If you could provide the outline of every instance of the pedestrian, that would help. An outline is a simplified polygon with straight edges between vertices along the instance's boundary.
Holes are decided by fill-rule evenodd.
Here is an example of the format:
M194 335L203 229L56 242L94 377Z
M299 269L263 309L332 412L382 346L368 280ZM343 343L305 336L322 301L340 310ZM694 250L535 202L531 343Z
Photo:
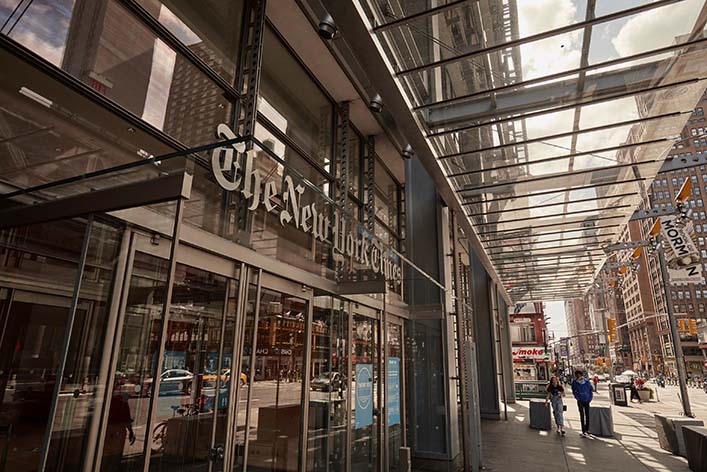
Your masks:
M598 376L595 374L593 377L592 381L593 385L594 392L597 392Z
M558 377L556 376L552 376L546 388L546 405L549 401L551 403L558 434L565 436L565 432L563 428L564 423L563 418L564 407L563 402L564 390Z
M580 437L584 438L589 437L589 424L590 404L593 398L593 391L590 383L584 376L581 370L576 370L574 374L575 378L572 382L571 386L573 395L577 401L578 408L580 413L580 419L582 430Z

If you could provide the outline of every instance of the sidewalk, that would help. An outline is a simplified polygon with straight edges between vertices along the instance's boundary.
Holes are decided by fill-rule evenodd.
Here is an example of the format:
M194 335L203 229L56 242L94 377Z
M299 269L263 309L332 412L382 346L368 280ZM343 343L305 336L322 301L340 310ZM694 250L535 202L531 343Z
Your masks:
M564 400L568 410L565 414L565 427L568 434L563 438L558 436L554 430L548 432L529 429L528 401L520 401L508 407L508 421L482 421L483 465L487 471L518 471L529 472L538 471L627 472L640 471L689 472L687 461L660 448L655 430L653 415L649 412L638 409L612 407L615 438L584 439L579 437L581 430L576 402L570 396ZM604 385L595 396L595 402L608 404L608 388Z

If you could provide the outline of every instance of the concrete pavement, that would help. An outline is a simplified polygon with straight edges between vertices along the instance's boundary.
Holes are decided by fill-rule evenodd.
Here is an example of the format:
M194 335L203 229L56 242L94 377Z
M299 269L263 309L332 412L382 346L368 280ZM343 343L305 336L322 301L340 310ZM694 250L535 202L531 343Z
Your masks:
M573 471L629 472L636 471L685 472L689 471L686 460L661 449L658 442L652 412L636 407L612 408L615 438L584 439L579 437L581 430L576 403L570 393L565 400L568 410L565 414L566 437L560 437L554 432L537 431L529 428L529 418L528 401L521 401L508 407L508 421L482 421L483 458L486 471L521 471L525 472L544 471ZM604 383L595 397L595 402L608 403L608 386Z

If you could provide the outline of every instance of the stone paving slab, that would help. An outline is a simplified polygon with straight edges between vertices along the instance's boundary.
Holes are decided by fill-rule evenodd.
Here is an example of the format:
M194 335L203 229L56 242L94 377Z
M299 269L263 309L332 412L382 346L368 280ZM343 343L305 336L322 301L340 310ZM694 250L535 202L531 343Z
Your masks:
M568 410L565 414L566 437L560 437L554 432L537 431L529 428L528 401L521 401L508 407L508 421L482 421L482 439L485 470L493 471L546 471L589 472L593 471L610 472L654 471L665 472L689 472L687 461L660 448L657 437L653 415L649 412L638 409L612 407L615 437L586 439L579 437L580 428L579 415L575 400L566 398ZM597 401L607 401L607 392L600 391L596 396Z

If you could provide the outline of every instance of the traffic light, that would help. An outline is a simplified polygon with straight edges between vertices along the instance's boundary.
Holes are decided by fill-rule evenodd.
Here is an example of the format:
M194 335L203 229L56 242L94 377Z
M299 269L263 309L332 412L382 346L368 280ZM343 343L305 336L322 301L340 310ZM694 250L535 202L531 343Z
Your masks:
M679 319L679 331L681 332L685 332L687 331L686 326L686 320L684 319Z
M698 333L697 327L697 323L695 319L689 319L688 321L689 327L689 331L690 335L697 335Z
M616 342L617 335L616 328L616 321L617 320L609 318L611 319L607 319L607 323L609 342L612 343Z

